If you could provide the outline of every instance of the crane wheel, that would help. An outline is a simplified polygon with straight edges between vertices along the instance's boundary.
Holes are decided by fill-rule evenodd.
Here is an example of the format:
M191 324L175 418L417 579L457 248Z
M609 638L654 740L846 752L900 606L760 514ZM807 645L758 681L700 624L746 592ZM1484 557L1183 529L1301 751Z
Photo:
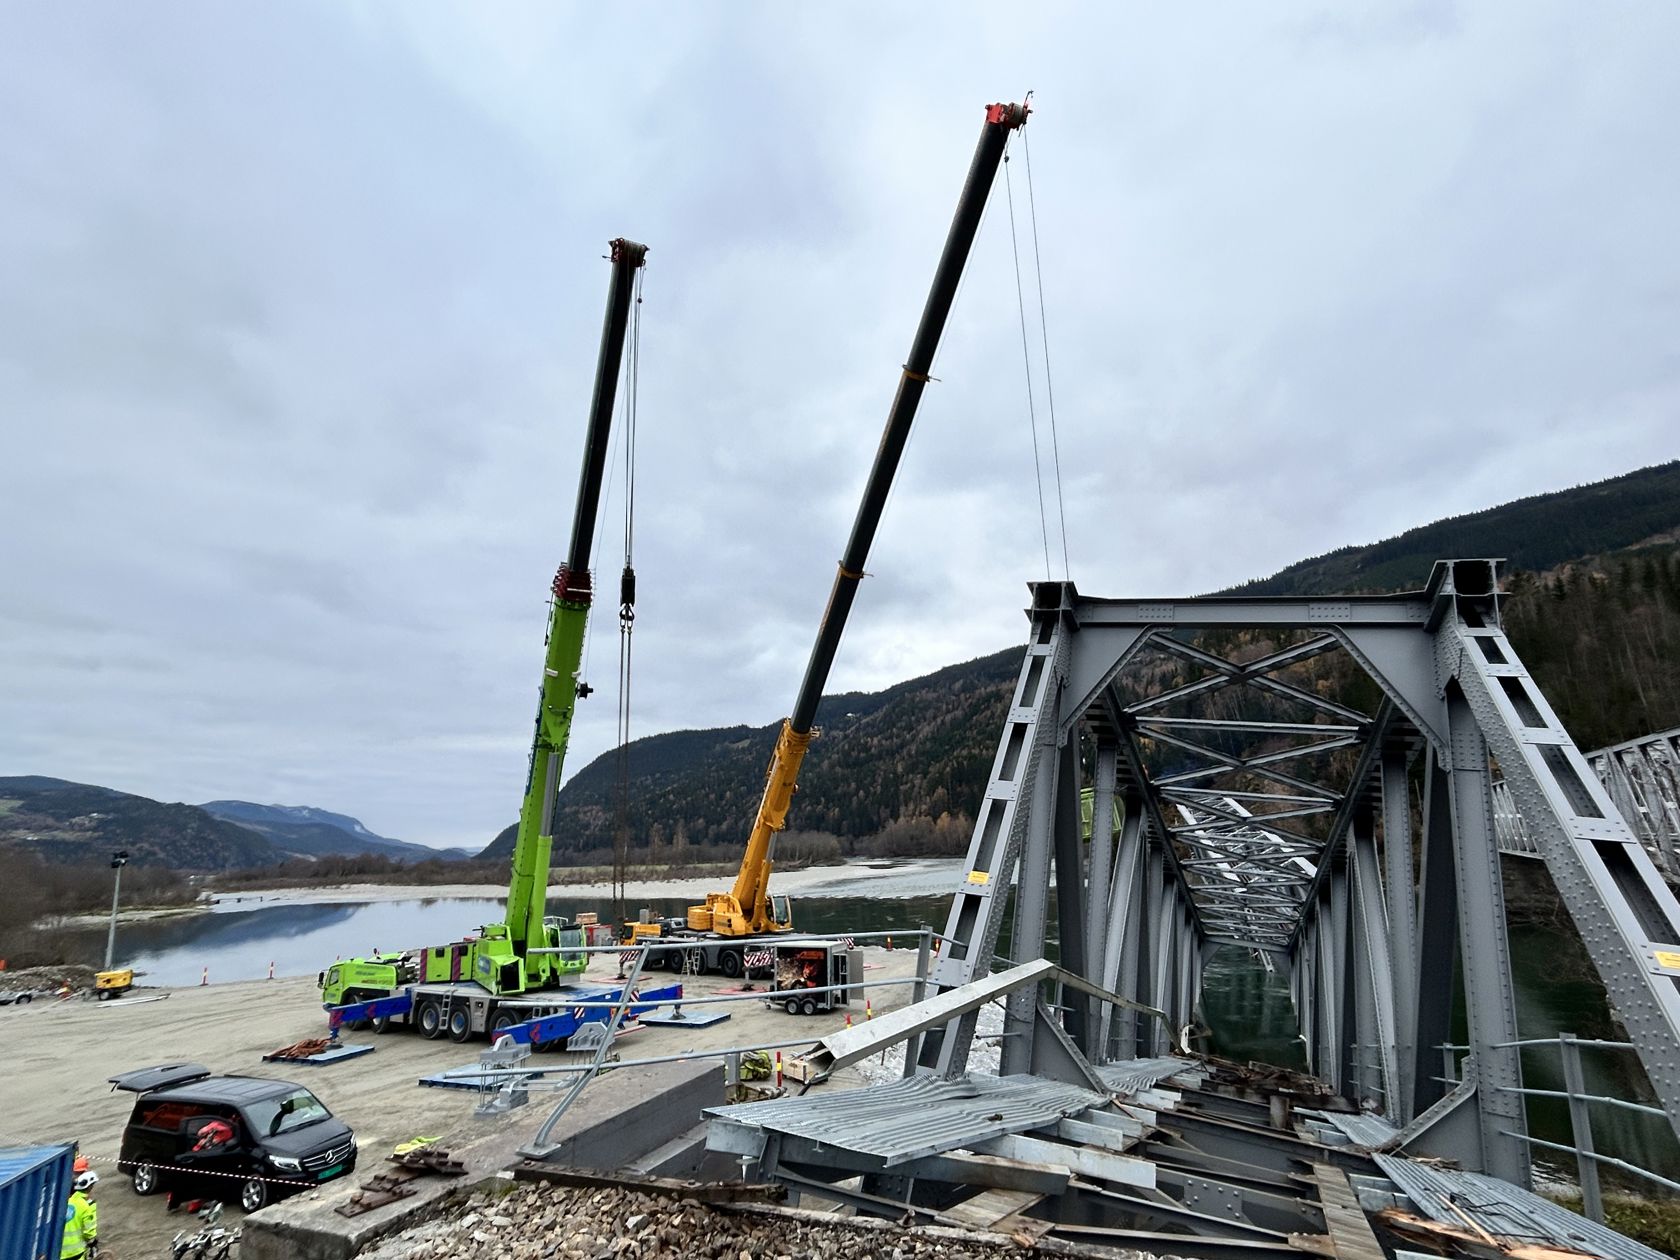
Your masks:
M375 1016L370 1022L372 1029L376 1034L384 1034L389 1031L393 1017L389 1015Z
M732 979L740 977L744 969L742 955L739 950L730 949L722 951L719 957L720 970L724 976Z
M444 1030L444 1022L439 1004L434 999L423 999L415 1013L416 1024L422 1036L428 1039L436 1039L441 1036Z
M448 1033L451 1039L458 1043L465 1043L472 1035L471 1020L468 1010L463 1006L452 1009L449 1014L447 1023Z

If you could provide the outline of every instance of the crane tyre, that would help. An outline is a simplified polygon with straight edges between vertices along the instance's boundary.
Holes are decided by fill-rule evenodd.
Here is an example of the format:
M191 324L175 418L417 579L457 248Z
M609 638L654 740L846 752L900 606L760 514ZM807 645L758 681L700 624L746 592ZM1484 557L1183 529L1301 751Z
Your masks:
M492 1044L510 1028L522 1021L509 1011L500 1011L492 1018L489 1028L489 1036Z
M389 1015L381 1015L373 1018L370 1022L372 1031L378 1034L384 1034L389 1031L392 1023L393 1017Z
M447 1030L451 1040L460 1043L466 1042L472 1035L471 1019L468 1009L464 1006L459 1006L452 1009L449 1013L447 1023Z
M439 1038L444 1031L444 1021L439 1003L434 999L422 999L415 1012L416 1025L422 1036L430 1040Z
M695 976L705 976L710 970L704 949L699 946L690 951L689 966L688 971Z
M741 977L744 967L741 951L734 949L729 949L721 952L719 956L719 964L722 974L726 977L733 979Z

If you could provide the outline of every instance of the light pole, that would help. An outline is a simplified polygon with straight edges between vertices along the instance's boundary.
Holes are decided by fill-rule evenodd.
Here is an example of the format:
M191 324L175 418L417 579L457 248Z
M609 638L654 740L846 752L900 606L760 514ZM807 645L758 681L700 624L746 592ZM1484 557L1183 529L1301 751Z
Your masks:
M128 851L117 851L112 855L111 866L116 872L104 970L108 971L112 969L114 956L114 946L120 890L120 869L127 863L129 856Z

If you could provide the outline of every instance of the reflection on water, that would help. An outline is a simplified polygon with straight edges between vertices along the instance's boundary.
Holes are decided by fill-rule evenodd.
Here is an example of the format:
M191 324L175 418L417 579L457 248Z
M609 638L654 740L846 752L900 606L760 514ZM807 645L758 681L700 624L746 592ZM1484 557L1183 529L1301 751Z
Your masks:
M118 925L118 963L144 973L143 984L173 986L199 983L206 967L212 983L265 978L272 962L277 976L314 974L337 958L448 942L502 917L503 902L497 899L426 899L348 904L226 904L216 912ZM812 897L794 903L797 928L814 932L913 930L921 925L942 926L948 897L880 898L854 897ZM104 960L105 929L89 928L72 933L70 960L98 966ZM602 901L550 896L549 913L573 918L582 911L607 912ZM683 915L692 897L639 901L658 916Z

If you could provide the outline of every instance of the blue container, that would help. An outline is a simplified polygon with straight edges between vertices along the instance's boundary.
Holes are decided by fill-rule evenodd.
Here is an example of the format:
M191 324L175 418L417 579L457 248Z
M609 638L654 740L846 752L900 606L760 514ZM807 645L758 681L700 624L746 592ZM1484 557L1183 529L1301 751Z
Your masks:
M72 1182L73 1146L65 1145L0 1149L0 1260L58 1260L63 1240L67 1202Z

